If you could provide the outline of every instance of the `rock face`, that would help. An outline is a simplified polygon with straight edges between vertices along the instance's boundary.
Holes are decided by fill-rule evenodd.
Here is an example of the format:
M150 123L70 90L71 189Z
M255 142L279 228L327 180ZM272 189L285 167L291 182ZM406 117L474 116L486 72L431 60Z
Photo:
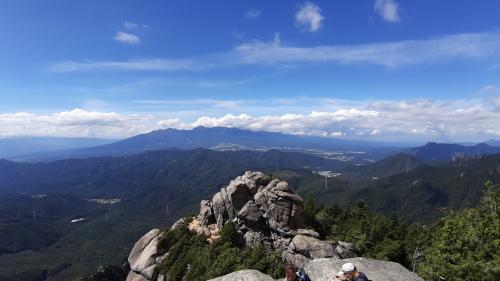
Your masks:
M383 261L363 258L355 258L339 260L339 259L326 258L311 261L306 265L304 269L312 281L330 281L335 279L335 276L341 269L342 264L349 262L353 263L358 269L360 271L364 272L370 280L377 281L424 281L424 280L397 263ZM212 280L220 281L253 280L265 281L272 280L272 278L259 272L260 274L253 271L244 270L220 277Z
M320 235L313 230L301 228L301 214L303 206L303 199L291 189L286 182L271 178L259 172L247 172L232 181L213 196L211 200L203 200L200 204L200 214L188 224L188 228L193 232L206 236L209 242L218 239L220 230L226 223L233 222L244 246L253 247L261 245L268 249L282 252L283 261L294 265L298 268L303 268L313 281L334 280L334 276L345 262L352 262L372 280L396 281L423 281L419 277L410 272L400 265L395 263L360 258L356 258L359 251L353 244L339 241L328 241L320 240ZM128 259L131 269L126 281L168 281L168 276L158 275L156 267L169 253L159 257L157 246L161 234L157 228L147 233L137 242L132 250ZM243 270L212 280L221 281L272 281L272 278L258 271L252 270ZM175 229L187 221L183 218L173 225L171 229Z
M295 227L297 215L302 203L302 198L289 189L287 182L272 179L259 172L246 172L243 176L239 176L213 196L211 201L202 201L198 219L205 225L215 224L221 229L226 222L236 219L241 221L240 224L245 223L256 228L268 228L279 232L288 233Z
M261 245L268 249L283 252L283 260L302 268L310 259L323 258L334 258L355 257L357 250L353 247L346 247L347 243L319 240L319 234L312 230L301 229L301 214L303 207L303 199L290 188L287 182L274 179L259 172L248 171L243 175L238 177L230 182L228 186L224 187L209 200L203 200L200 205L200 212L196 219L190 225L190 229L200 234L206 235L209 240L214 240L217 233L226 223L230 221L234 223L246 246L253 247Z
M157 251L157 246L159 238L160 233L160 229L153 229L147 233L136 242L128 258L131 270L127 277L127 281L141 281L156 280L157 276L155 276L155 269L157 264L156 259L158 258Z

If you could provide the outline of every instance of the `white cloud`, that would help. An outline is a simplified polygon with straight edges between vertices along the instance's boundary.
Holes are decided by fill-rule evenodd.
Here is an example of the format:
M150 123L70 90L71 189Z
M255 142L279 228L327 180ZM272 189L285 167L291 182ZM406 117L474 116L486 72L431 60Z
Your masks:
M135 44L139 44L140 42L140 38L134 34L121 31L118 31L113 38L115 40L119 42L133 45Z
M127 29L134 30L132 29L136 29L140 26L136 23L128 21L125 21L124 23L124 27Z
M355 107L340 108L332 111L313 111L307 114L293 114L254 116L246 114L235 115L230 114L220 117L201 117L191 123L178 124L182 128L192 127L200 125L209 127L218 126L236 127L254 130L265 130L296 134L328 136L340 136L357 137L361 136L365 139L420 140L479 140L487 138L500 136L500 128L498 124L500 112L491 109L481 100L434 101L430 100L414 100L412 101L384 101L361 104Z
M476 33L452 35L426 40L413 40L355 45L342 45L307 47L294 47L256 41L239 45L234 52L234 56L239 63L256 64L291 63L323 63L332 62L342 64L369 64L393 67L438 61L448 59L459 59L482 58L500 55L500 32Z
M146 31L151 29L152 28L148 25L144 24L140 24L133 22L129 21L125 21L123 25L124 28L130 30L139 30Z
M321 9L315 4L311 2L307 2L299 7L299 9L295 15L295 22L297 26L305 29L311 32L316 32L322 27L324 18L321 13Z
M481 88L478 93L481 98L483 99L493 107L495 111L500 111L500 86L494 85L488 85Z
M19 136L56 136L79 137L101 137L108 138L125 137L136 134L149 131L151 127L151 116L137 115L127 115L111 112L104 112L88 111L80 109L75 109L70 111L59 112L51 114L39 114L22 112L16 113L6 113L0 114L0 137Z
M250 9L250 10L246 12L245 17L247 19L257 19L261 16L262 12L261 10L257 9Z
M393 22L399 22L400 20L399 9L399 4L394 0L375 0L374 9L382 18L384 21Z
M500 128L497 123L500 117L499 103L492 107L492 102L499 102L497 95L493 97L497 99L481 98L461 100L417 100L371 101L360 102L302 98L287 100L272 100L266 101L267 106L256 100L194 100L164 101L164 105L183 109L177 112L169 110L152 115L128 114L109 112L88 111L80 109L50 114L21 113L8 113L0 114L0 137L24 135L51 136L83 136L116 138L129 136L161 128L189 129L198 126L214 127L221 126L307 135L334 136L372 140L425 141L476 141L500 137ZM162 101L144 101L145 104L161 104Z
M309 47L291 46L282 44L279 39L279 33L271 42L253 41L244 43L237 46L229 52L212 54L202 57L196 57L181 59L143 59L124 61L64 61L53 64L48 67L48 71L61 72L66 72L100 70L168 71L189 70L200 70L204 69L248 64L257 65L272 65L316 63L355 64L368 64L389 67L396 67L448 60L483 59L488 58L497 60L500 56L500 31L493 32L469 33L443 36L425 40L411 40L350 45L328 45Z
M188 59L139 59L141 60L119 61L67 61L61 62L51 65L48 69L49 71L58 72L90 71L101 70L122 70L145 71L166 71L189 70L195 70L209 67L209 65L204 64Z

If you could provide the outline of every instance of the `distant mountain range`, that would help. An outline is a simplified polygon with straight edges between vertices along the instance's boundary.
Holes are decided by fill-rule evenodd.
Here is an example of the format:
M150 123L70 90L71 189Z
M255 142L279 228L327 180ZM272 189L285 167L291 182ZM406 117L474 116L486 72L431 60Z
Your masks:
M153 131L115 142L99 139L39 138L0 139L0 157L18 161L50 161L62 159L133 155L147 151L154 151L171 149L188 150L200 148L205 148L220 151L249 150L264 151L274 149L285 151L303 152L331 159L335 159L353 164L368 164L399 153L414 155L418 159L432 161L448 161L457 156L483 155L500 153L500 146L494 146L500 142L491 140L485 143L463 145L459 144L437 143L431 142L424 145L410 148L409 144L378 142L298 135L292 135L272 132L244 130L235 128L217 127L208 128L204 127L198 127L191 130L184 130L170 129Z
M25 155L29 155L52 152L70 149L99 146L115 142L116 140L92 138L76 138L54 137L14 137L10 138L0 138L0 158L13 158Z
M451 160L456 157L483 155L493 154L500 153L500 147L492 146L488 144L484 143L480 143L475 145L470 145L450 144L430 142L423 146L417 147L412 148L407 150L406 153L413 155L418 158L427 160L438 161L447 161Z
M485 142L487 144L491 146L496 146L500 147L500 140L489 140Z
M93 147L74 149L16 157L15 160L26 161L46 161L71 158L83 158L105 156L117 156L130 155L152 150L178 149L187 150L201 148L208 148L216 150L262 150L277 149L291 151L300 151L346 161L355 159L361 161L366 158L375 159L381 159L392 153L399 144L367 141L349 140L333 138L285 134L272 132L244 130L235 128L217 127L210 128L202 127L197 127L191 130L184 130L170 129L153 131L149 133L142 134L113 143Z

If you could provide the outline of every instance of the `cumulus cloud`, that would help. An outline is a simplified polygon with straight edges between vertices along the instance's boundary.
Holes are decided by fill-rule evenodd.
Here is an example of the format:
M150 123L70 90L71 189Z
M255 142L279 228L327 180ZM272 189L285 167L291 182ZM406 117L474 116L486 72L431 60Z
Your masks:
M250 9L250 10L246 12L245 17L247 19L257 19L261 16L262 12L261 10L257 9Z
M115 40L119 42L132 45L141 43L140 42L140 38L136 35L122 31L118 31L113 38Z
M394 0L375 0L374 9L382 18L384 21L391 22L395 23L400 21L399 10L399 4Z
M75 110L59 112L51 114L39 114L22 112L16 113L6 113L0 114L0 137L19 136L56 136L79 137L99 137L108 138L125 137L148 131L152 128L150 124L155 124L151 116L135 115L127 115L111 112L104 112L88 111L80 109L73 109Z
M500 113L490 109L480 100L448 101L414 100L416 101L405 101L373 102L365 104L360 104L356 107L342 108L332 111L313 111L307 114L292 114L257 116L251 116L247 114L234 115L230 114L220 117L202 117L191 123L177 123L172 127L186 128L200 126L212 127L217 126L236 127L254 130L265 130L295 134L330 136L343 136L368 139L417 140L466 140L500 136L500 129L497 124L500 117Z
M332 63L345 65L358 64L378 65L388 67L396 67L448 60L483 59L500 59L500 31L479 33L468 33L444 36L423 40L410 40L351 45L327 45L308 47L292 46L282 44L278 34L270 43L256 40L240 44L230 51L225 53L218 53L205 56L180 59L143 59L123 61L65 61L52 64L48 67L48 71L65 72L100 70L168 71L187 70L200 70L241 65L274 65L279 66L283 64Z
M310 32L315 32L319 30L323 25L324 17L322 16L320 7L315 4L311 2L307 2L299 7L299 9L295 15L295 24L299 27L304 29Z
M181 112L169 112L170 117L155 115L125 114L113 112L90 111L79 109L49 114L40 114L23 112L0 114L0 137L25 135L46 136L79 136L117 138L130 136L161 128L189 129L198 126L214 127L221 126L295 134L382 140L459 141L476 141L500 137L500 127L497 123L500 119L499 96L461 100L416 100L355 102L330 100L323 108L324 99L315 103L319 106L304 106L305 99L295 105L293 101L275 100L268 102L281 109L277 111L272 106L259 108L259 101L229 101L207 100L191 101L191 110L188 106ZM179 106L188 105L187 101L164 101ZM283 114L285 108L293 113ZM234 112L231 114L219 115L222 112ZM200 106L192 105L199 102Z

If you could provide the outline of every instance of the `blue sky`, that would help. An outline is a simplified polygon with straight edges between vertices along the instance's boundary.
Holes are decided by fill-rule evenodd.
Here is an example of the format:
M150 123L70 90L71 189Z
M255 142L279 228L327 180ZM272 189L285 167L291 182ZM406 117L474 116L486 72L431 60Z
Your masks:
M293 133L382 140L438 140L443 141L476 140L499 137L500 130L500 2L492 0L472 1L430 0L272 1L25 1L5 0L0 5L0 136L39 135L123 137L158 128L190 128L197 125L214 126L219 125Z

